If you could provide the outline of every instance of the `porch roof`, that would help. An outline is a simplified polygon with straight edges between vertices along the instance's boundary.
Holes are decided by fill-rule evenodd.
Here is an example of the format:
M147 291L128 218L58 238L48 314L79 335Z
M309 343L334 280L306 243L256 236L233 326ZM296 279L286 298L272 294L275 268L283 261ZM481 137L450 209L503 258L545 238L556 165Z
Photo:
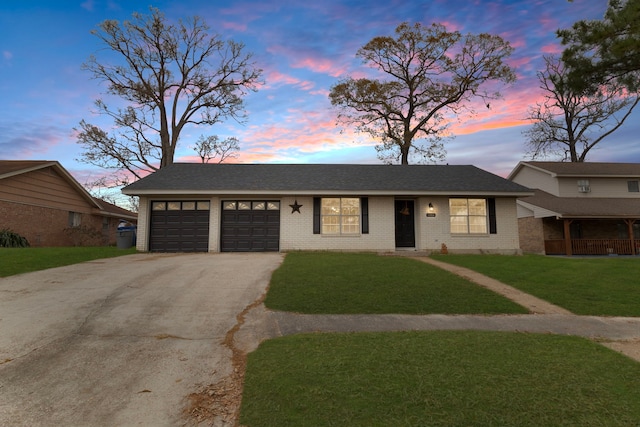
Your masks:
M544 214L534 215L538 217L550 216L549 211L559 218L590 218L595 219L636 218L640 219L640 199L636 198L569 198L565 197L561 198L540 190L535 189L534 196L519 198L517 202L539 213L544 211Z

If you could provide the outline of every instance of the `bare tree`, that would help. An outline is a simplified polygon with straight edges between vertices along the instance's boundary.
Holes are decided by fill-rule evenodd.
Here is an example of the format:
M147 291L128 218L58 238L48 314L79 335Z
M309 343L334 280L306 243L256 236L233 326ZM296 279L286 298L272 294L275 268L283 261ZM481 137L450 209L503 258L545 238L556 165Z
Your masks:
M193 147L194 151L198 154L201 159L202 163L207 163L211 160L217 159L217 163L221 163L230 158L238 158L239 142L237 138L231 137L220 141L217 135L213 135L207 137L201 136Z
M545 99L530 109L527 119L534 121L533 126L522 133L527 139L531 159L555 157L573 162L584 162L589 151L622 126L640 100L638 94L629 93L624 87L614 81L606 85L600 85L595 92L591 90L578 92L568 83L569 75L561 60L556 57L550 56L544 58L546 69L538 74L540 85Z
M367 133L382 143L377 148L379 158L387 162L399 159L402 164L408 164L410 153L415 152L427 160L440 159L444 157L442 138L447 127L445 114L458 114L474 97L486 101L501 96L498 92L490 93L484 89L484 84L492 81L508 83L515 81L515 74L504 61L513 51L508 42L497 36L486 34L469 34L463 35L456 31L449 33L444 25L436 24L425 28L418 24L403 23L396 28L396 37L375 37L359 50L356 55L366 64L381 71L389 80L347 78L333 86L329 95L332 105L339 108L338 121L347 125L355 125L356 131ZM424 139L427 143L418 143L418 139Z
M127 171L138 178L144 173L153 171L173 163L181 132L188 125L212 125L226 118L242 121L245 117L243 107L243 96L257 88L262 71L251 62L252 55L243 53L244 45L209 33L208 28L201 18L195 17L171 25L158 9L150 8L150 15L133 14L133 20L121 23L107 19L93 32L120 61L109 63L115 57L111 54L104 61L92 56L82 67L92 73L94 78L107 84L107 93L118 97L128 105L121 107L111 107L101 99L94 102L98 113L112 119L115 129L110 133L82 119L77 140L84 149L81 160L102 167Z

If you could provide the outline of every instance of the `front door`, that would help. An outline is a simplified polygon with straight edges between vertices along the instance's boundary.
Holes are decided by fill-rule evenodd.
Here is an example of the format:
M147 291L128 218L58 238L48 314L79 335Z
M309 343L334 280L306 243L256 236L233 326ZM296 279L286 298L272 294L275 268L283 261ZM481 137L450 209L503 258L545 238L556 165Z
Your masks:
M414 201L410 200L395 200L395 233L396 247L400 248L409 247L415 247L415 236L414 213Z

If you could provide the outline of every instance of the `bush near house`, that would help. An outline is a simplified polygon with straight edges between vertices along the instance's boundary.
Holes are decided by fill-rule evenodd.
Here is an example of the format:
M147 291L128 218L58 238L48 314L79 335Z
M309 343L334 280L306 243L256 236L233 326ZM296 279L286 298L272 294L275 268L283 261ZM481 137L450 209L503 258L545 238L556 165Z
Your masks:
M14 248L18 248L29 247L30 245L26 238L8 229L2 229L0 232L0 247Z

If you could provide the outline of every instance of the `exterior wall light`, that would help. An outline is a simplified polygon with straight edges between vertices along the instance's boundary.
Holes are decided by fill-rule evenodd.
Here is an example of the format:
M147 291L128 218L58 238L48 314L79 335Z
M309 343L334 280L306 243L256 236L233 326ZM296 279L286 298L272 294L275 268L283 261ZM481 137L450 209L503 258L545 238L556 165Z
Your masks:
M427 217L434 217L436 216L435 211L435 209L432 203L429 203L428 206L428 210L426 214Z

